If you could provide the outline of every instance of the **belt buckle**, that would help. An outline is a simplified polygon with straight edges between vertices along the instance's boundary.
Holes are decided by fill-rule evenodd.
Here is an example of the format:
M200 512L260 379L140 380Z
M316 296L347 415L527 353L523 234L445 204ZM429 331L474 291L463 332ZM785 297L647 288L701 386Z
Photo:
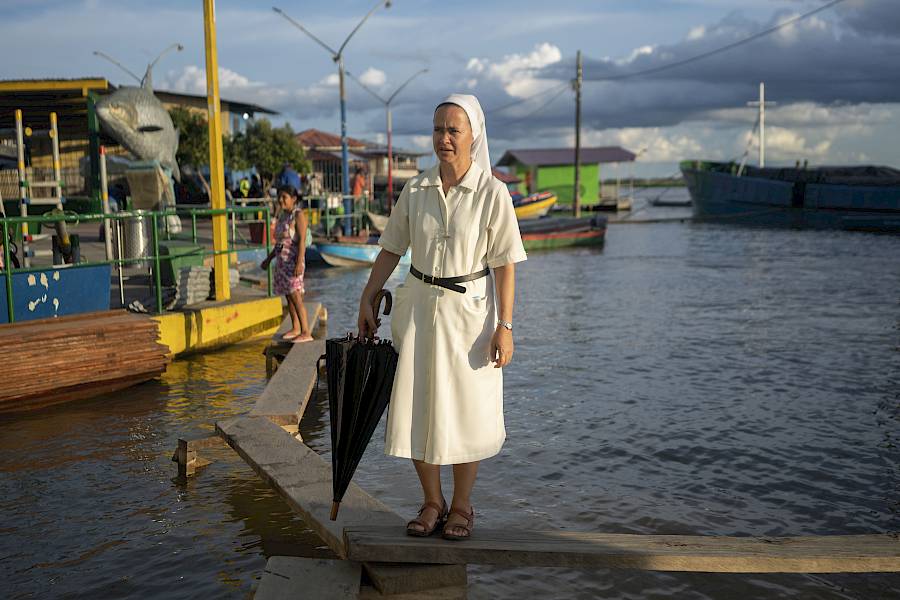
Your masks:
M423 282L430 285L434 285L434 276L430 275L427 275L423 274Z

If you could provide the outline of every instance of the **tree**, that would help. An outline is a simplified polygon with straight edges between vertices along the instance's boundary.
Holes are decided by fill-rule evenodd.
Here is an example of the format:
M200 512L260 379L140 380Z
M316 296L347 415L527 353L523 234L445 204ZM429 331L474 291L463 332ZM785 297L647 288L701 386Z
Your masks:
M246 131L236 133L227 140L225 154L231 168L247 168L254 165L262 178L264 189L268 189L286 162L299 172L308 172L311 167L303 149L297 141L294 132L288 124L274 129L267 119L260 119L249 124Z
M174 125L179 134L179 142L176 154L176 160L179 166L189 166L198 176L207 195L211 196L209 185L200 169L202 165L207 165L209 161L208 126L206 117L202 114L183 107L174 107L168 110Z

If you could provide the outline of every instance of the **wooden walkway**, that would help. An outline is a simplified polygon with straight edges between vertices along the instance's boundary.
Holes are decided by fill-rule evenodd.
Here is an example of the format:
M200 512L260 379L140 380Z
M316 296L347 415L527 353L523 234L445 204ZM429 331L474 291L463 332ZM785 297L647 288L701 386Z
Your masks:
M464 543L449 543L438 538L410 538L398 527L349 527L344 531L349 560L382 560L408 563L487 564L508 566L563 567L584 569L617 568L662 571L740 573L855 573L900 571L900 535L859 535L767 538L748 537L608 534L561 531L520 531L477 528L472 538Z
M259 591L261 599L312 597L298 592L298 582L311 585L312 580L323 577L332 582L328 598L462 599L466 597L466 564L488 564L506 566L562 567L582 569L611 568L651 570L733 573L771 573L900 572L900 537L884 535L773 538L604 534L587 532L494 530L478 527L469 541L454 543L436 537L415 539L404 534L405 519L352 482L345 496L337 521L329 521L332 494L331 465L286 429L300 420L313 391L318 357L323 353L323 340L290 347L251 414L216 422L216 433L254 469L306 522L344 563L291 557L271 557ZM361 562L367 585L357 586L360 571L354 570Z

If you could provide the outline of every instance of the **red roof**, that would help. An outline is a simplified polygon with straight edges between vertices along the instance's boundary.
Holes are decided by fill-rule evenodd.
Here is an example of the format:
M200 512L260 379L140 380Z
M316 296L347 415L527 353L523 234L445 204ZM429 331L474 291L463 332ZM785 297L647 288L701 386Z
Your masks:
M300 145L306 149L341 149L341 137L316 129L308 129L296 134L296 138ZM349 148L366 148L369 144L363 141L348 137L347 140Z
M492 172L495 178L505 184L512 184L521 183L521 179L516 176L494 168Z

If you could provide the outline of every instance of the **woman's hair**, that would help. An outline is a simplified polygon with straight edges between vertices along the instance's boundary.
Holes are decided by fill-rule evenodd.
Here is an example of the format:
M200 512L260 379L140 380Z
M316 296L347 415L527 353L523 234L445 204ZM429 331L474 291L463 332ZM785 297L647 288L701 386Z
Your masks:
M290 185L280 185L277 189L277 193L276 197L280 197L282 194L286 194L299 200L299 195L297 190L294 186Z
M304 201L303 197L295 187L291 185L282 185L277 188L276 198L279 198L282 194L286 194L294 198L296 203L295 207L304 208L308 208Z

